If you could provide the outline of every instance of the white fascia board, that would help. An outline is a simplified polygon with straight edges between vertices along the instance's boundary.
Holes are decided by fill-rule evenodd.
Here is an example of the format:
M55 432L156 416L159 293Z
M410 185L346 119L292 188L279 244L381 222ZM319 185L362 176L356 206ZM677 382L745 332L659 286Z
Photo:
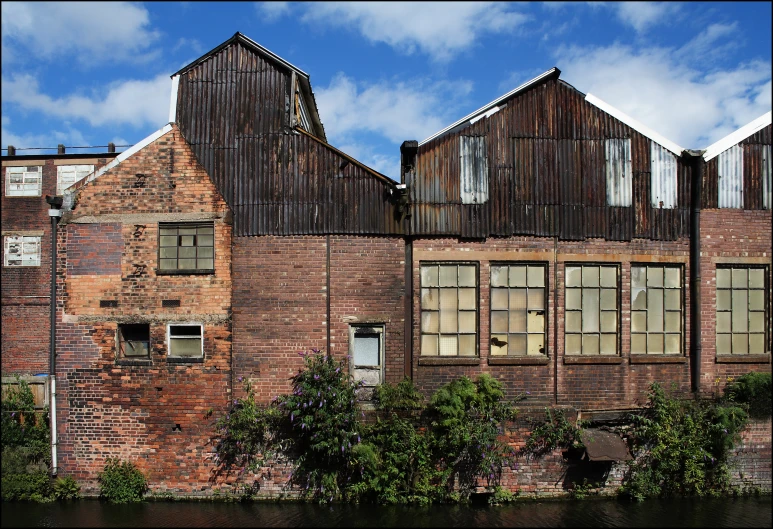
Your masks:
M673 153L679 157L685 149L650 129L625 113L589 93L586 96L586 101L612 116Z
M706 162L717 156L726 150L740 142L765 127L771 124L772 116L772 112L770 111L753 121L733 132L706 148L703 157Z
M521 85L507 93L447 127L418 143L418 146L423 145L442 135L448 131L456 127L469 120L472 123L483 117L489 117L482 115L503 101L515 94L537 83L546 77L554 73L557 69L554 67L547 71ZM498 110L498 107L492 114Z
M142 140L117 156L112 161L90 176L84 181L79 182L85 184L89 183L119 164L157 139L172 130L172 124L169 123Z
M176 120L176 113L177 99L179 83L179 75L177 75L172 77L172 83L170 103L169 117L168 122L173 124Z

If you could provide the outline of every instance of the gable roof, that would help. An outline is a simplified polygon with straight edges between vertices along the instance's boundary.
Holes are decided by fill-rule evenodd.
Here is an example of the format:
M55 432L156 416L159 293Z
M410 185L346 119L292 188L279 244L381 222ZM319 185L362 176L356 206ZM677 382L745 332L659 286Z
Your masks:
M742 127L733 132L706 148L703 154L704 160L707 162L713 158L767 126L772 124L772 111L768 112Z
M312 104L306 104L311 114L312 121L321 138L326 142L326 137L310 82L310 75L243 34L237 31L232 37L190 63L171 75L173 81L172 96L174 105L176 105L176 97L177 81L179 77L223 50L231 44L238 43L275 63L282 68L296 75L306 100ZM170 109L170 122L174 114L174 109Z
M679 157L685 149L677 144L657 133L626 114L595 96L590 93L586 95L586 101L627 125L646 137L662 146Z
M445 128L422 141L417 144L421 146L441 136L469 120L471 124L482 118L492 115L499 110L498 104L521 92L549 79L558 78L560 74L560 70L554 67L549 70L526 82L502 96L487 104L463 118Z

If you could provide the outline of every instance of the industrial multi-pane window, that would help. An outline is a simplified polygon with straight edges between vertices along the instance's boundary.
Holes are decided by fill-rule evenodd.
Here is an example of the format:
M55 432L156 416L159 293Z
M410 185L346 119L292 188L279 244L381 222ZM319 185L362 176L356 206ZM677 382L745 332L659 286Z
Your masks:
M86 177L94 171L94 165L62 165L57 167L57 195L62 195L67 188Z
M199 358L203 357L203 326L197 323L193 324L186 324L179 323L168 325L168 355L171 357L194 358Z
M546 351L546 264L521 264L517 265L491 265L491 354L516 356L533 355L544 355Z
M431 356L477 356L477 266L473 264L430 264L421 266L421 354Z
M488 171L486 141L484 136L460 136L460 169L461 203L466 204L478 204L488 202Z
M6 167L6 197L19 196L41 196L42 182L42 166L26 166L22 167Z
M567 355L591 354L614 355L618 353L618 277L619 269L617 265L567 265L565 271L565 350Z
M718 355L731 354L767 354L766 340L767 304L765 283L766 267L752 267L730 266L716 269L716 350Z
M682 341L682 291L681 268L670 266L635 266L631 266L631 354L680 354Z
M214 223L210 223L159 224L159 271L168 273L173 272L210 272L214 270Z
M150 351L150 329L149 324L119 324L117 332L118 336L119 354L119 358L148 358Z
M40 266L41 252L41 236L20 236L8 236L4 237L4 266L10 267Z

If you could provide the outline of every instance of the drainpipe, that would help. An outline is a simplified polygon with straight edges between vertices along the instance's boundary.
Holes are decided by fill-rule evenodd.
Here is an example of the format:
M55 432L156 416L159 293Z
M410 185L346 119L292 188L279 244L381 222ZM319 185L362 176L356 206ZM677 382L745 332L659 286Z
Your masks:
M57 224L62 214L61 207L63 201L61 197L46 196L46 200L51 207L48 211L51 221L51 271L50 316L50 362L49 366L50 398L51 444L51 458L52 462L51 475L56 476L58 472L57 443L56 400L56 296Z
M702 151L687 151L692 158L691 201L690 250L690 310L691 314L690 331L690 354L691 376L691 389L696 396L700 394L701 356L702 349L701 342L701 298L700 225L701 189L703 164Z

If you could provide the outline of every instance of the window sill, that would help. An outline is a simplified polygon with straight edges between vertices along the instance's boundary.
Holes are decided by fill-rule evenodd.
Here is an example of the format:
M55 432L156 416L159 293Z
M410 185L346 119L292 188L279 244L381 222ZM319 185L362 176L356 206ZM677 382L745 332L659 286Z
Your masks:
M499 356L490 356L488 359L488 365L545 365L549 364L549 358L546 356L519 357Z
M769 364L771 360L770 354L766 354L762 355L716 355L716 363L750 363Z
M622 364L624 359L618 356L585 355L587 356L576 355L574 356L564 356L564 364Z
M167 357L167 363L172 364L185 364L204 363L204 358L200 357Z
M116 360L116 365L123 366L151 366L153 362L149 359L129 359L125 358Z
M38 194L36 195L5 195L5 198L14 199L37 198L41 198L42 194Z
M480 357L446 357L434 356L432 357L419 357L418 362L419 365L435 366L439 366L450 365L448 366L458 365L462 366L469 365L480 365Z
M635 355L631 355L630 360L631 365L632 364L666 363L687 363L687 358L683 356L666 356L647 354L637 354Z
M190 270L164 270L156 269L155 272L157 276L162 275L214 275L215 271L213 270L192 269Z

